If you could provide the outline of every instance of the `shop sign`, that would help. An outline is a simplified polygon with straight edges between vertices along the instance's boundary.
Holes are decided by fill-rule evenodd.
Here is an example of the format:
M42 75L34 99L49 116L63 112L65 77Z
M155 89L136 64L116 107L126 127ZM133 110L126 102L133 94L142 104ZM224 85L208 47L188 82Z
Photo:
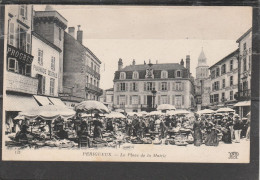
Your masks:
M67 93L59 93L59 97L68 97L71 96Z
M34 57L31 55L23 51L12 46L8 44L7 47L7 57L10 58L8 57L16 58L17 60L27 64L31 64L33 60Z
M52 77L57 78L57 73L54 72L49 70L48 71L46 70L48 69L39 66L33 65L33 70L36 70L34 71L39 72L43 74L47 74L47 72L48 72L48 75Z

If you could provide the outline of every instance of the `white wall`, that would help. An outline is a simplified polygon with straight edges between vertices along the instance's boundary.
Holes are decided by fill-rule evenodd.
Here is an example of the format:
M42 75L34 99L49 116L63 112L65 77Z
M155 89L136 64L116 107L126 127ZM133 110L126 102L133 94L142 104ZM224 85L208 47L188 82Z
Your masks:
M37 74L40 74L46 77L45 86L45 95L50 95L50 78L51 78L55 79L54 96L58 96L58 86L59 66L59 53L58 51L39 39L33 35L32 38L32 54L34 57L34 59L32 63L32 77L36 77ZM38 49L44 50L43 51L43 65L40 65L38 62ZM51 68L51 58L52 56L55 57L55 70L54 72ZM49 71L55 74L55 76L53 76L49 75ZM39 72L39 68L44 69L45 73L40 71Z

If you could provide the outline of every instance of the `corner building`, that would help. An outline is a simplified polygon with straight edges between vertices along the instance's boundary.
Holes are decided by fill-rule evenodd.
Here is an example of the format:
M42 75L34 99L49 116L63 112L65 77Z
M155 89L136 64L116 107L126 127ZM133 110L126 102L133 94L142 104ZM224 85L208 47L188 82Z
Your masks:
M149 111L154 110L158 105L163 104L170 104L174 105L178 109L185 109L189 110L193 109L195 104L194 97L194 84L193 79L190 74L190 58L188 55L186 58L186 66L185 68L183 59L180 64L176 63L158 64L153 64L150 62L149 64L143 63L145 64L136 65L134 59L132 64L123 68L123 63L122 59L119 59L118 64L118 69L115 73L114 80L114 109L122 109L128 112ZM152 90L156 90L156 94L152 94Z

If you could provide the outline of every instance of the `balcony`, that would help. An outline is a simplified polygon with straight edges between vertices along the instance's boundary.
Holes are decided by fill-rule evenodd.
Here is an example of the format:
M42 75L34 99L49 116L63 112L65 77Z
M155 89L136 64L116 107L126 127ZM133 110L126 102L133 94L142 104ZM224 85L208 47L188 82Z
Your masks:
M91 74L92 75L99 80L100 80L100 74L95 71L95 70L88 66L86 66L86 69L87 73Z
M250 100L251 96L251 90L249 89L247 90L241 91L237 94L239 94L239 100L241 101L246 100Z
M95 86L89 83L87 83L86 86L86 91L91 92L96 94L101 95L103 94L103 90L102 89Z
M5 78L5 86L7 91L12 91L24 93L31 94L37 94L38 84L38 79L36 78L34 78L20 74L8 71L6 71Z

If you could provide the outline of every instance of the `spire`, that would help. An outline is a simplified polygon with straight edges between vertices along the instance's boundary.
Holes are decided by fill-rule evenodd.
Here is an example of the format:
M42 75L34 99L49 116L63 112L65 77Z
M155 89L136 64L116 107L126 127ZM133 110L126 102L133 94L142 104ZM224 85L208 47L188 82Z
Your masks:
M198 66L207 66L207 59L204 53L203 48L202 46L202 49L198 59Z

